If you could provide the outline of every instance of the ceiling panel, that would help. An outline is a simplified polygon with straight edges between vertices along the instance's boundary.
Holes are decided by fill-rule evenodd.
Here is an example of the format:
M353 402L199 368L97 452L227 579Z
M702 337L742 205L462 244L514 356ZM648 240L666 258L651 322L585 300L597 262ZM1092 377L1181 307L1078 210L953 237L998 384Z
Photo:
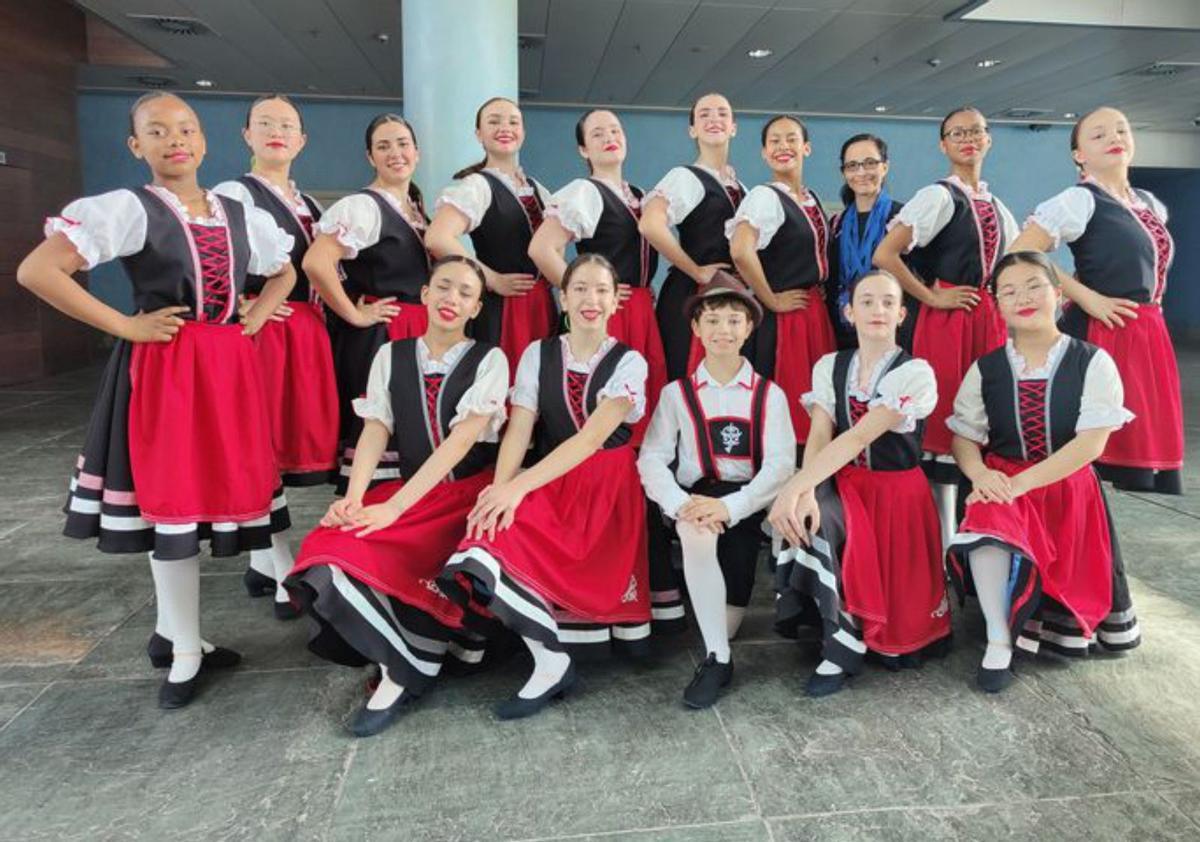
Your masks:
M694 12L694 5L677 2L637 2L626 3L615 25L599 68L592 81L586 97L587 101L632 102L649 75L659 63Z
M360 56L372 67L388 96L400 96L402 92L402 36L400 8L397 0L321 0L342 28ZM306 0L302 3L279 0L289 10L315 1ZM380 42L376 37L381 32L388 36L387 42Z
M591 84L623 5L622 0L551 0L549 11L541 79L541 99L553 101L582 101Z
M706 4L699 6L689 19L670 48L663 54L653 72L635 95L635 103L646 105L687 105L686 98L696 79L703 76L730 51L766 13L764 9L752 6Z

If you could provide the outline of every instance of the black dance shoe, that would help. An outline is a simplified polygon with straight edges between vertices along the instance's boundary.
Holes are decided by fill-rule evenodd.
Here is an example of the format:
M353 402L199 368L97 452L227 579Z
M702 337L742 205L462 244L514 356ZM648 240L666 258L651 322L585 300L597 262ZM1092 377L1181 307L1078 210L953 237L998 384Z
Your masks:
M201 673L203 671L202 666L200 671L189 680L182 682L172 682L167 678L160 686L158 703L159 709L170 710L184 708L191 703L195 696Z
M155 632L148 641L147 648L147 654L151 663L154 668L163 669L171 667L173 657L173 642ZM241 655L233 650L217 646L211 651L202 653L201 670L213 669L218 670L231 668L239 664L241 660Z
M810 697L817 698L832 695L845 688L848 676L845 672L827 675L814 672L807 681L805 687L805 694Z
M498 704L494 710L496 716L503 721L528 717L537 713L554 699L561 699L575 687L577 676L573 660L568 666L560 680L539 696L532 698L524 698L516 695Z
M693 678L684 690L683 701L686 706L693 709L702 709L710 707L716 702L721 689L730 685L733 673L733 665L731 657L727 663L719 663L714 653L709 653L705 660L697 666Z
M276 580L263 574L252 568L247 568L243 576L243 583L250 598L260 598L275 594Z
M378 709L369 709L365 703L349 725L349 729L356 737L363 738L373 736L387 729L405 712L410 708L415 699L411 693L404 691L389 707Z
M984 693L995 694L1001 692L1011 685L1015 679L1015 675L1011 667L1000 669L994 669L986 668L981 665L978 670L976 680L978 686Z
M286 602L279 602L277 601L273 603L273 611L276 619L282 621L290 621L301 617L302 611L294 606L290 601Z

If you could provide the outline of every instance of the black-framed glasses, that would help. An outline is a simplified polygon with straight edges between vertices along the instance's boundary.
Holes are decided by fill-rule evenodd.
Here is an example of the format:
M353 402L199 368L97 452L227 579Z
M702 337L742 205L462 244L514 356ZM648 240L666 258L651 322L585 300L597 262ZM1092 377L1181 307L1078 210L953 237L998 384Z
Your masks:
M989 133L989 128L985 126L973 126L968 128L961 127L957 127L946 132L941 136L958 143L968 140L979 140Z
M860 160L853 160L844 162L841 167L842 173L855 173L860 171L873 172L879 169L883 161L875 158L867 158Z

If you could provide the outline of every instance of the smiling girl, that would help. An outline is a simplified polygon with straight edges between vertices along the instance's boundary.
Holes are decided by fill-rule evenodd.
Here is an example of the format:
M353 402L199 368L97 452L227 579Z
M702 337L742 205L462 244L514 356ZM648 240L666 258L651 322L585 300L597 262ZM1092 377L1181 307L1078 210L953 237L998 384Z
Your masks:
M371 360L386 341L421 336L427 325L427 312L419 297L428 276L429 257L422 240L427 223L420 191L411 180L420 157L414 130L404 118L394 114L380 114L371 121L365 133L366 157L377 174L369 186L336 202L317 223L317 236L304 258L303 268L331 312L346 323L335 330L333 353L339 391L341 472L338 491L344 491L362 423L353 410L353 400L364 393ZM384 454L376 479L396 477L394 450Z
M271 533L289 525L286 504L272 505L278 482L269 417L252 338L285 300L296 279L289 257L292 241L265 212L200 188L196 176L207 147L198 117L180 97L155 92L138 99L131 110L128 148L151 170L152 184L77 200L46 222L46 239L19 265L17 281L60 311L116 337L70 489L65 534L76 538L98 538L101 552L149 552L159 618L147 651L154 665L171 668L159 691L159 707L178 708L191 702L202 670L234 666L241 656L201 640L199 613L199 542L207 538L212 556L231 556L246 550L271 549ZM119 257L131 281L136 315L126 315L99 301L71 278L73 274ZM249 273L266 277L257 300L239 316L237 303Z

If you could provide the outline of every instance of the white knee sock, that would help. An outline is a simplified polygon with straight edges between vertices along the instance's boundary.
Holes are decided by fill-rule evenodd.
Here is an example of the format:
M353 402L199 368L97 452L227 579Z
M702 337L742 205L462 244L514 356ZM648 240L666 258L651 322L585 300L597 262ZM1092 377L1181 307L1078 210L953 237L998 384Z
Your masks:
M931 485L937 510L939 515L943 548L948 547L950 540L957 531L956 506L957 500L957 486L953 484L933 483Z
M822 660L814 672L819 675L835 675L842 674L843 672L842 668L830 661L826 660Z
M1012 655L1011 634L1008 621L1009 600L1007 590L1011 562L1009 553L997 547L985 546L972 551L969 555L970 568L981 610L985 619L988 643L982 664L987 669L1003 669L1009 666Z
M727 664L730 659L729 634L726 612L726 587L717 556L717 534L696 527L690 523L678 522L677 527L682 550L684 574L694 614L705 644L707 652L715 654L718 662Z
M381 677L377 687L367 704L367 708L371 710L379 710L389 707L399 699L404 691L404 687L392 681L387 670L386 666L380 665Z
M155 633L168 640L172 639L171 630L164 607L165 602L164 587L158 576L153 574L155 562L153 551L148 554L151 563L155 592L156 620Z
M746 607L741 606L725 605L726 627L729 641L735 639L737 635L746 613Z
M259 549L250 551L250 560L249 567L259 573L270 578L275 578L275 572L273 560L273 549Z
M562 678L570 664L570 658L566 653L549 650L539 641L524 637L522 639L531 652L534 662L533 673L517 695L522 698L533 698L541 695Z
M289 602L289 597L283 582L294 565L294 559L286 538L286 532L272 534L272 547L270 551L273 568L271 575L276 581L275 602Z
M199 559L197 555L186 559L167 561L150 560L154 580L159 612L170 631L173 644L173 661L168 680L177 683L189 680L200 670L202 640L201 642L199 616Z

